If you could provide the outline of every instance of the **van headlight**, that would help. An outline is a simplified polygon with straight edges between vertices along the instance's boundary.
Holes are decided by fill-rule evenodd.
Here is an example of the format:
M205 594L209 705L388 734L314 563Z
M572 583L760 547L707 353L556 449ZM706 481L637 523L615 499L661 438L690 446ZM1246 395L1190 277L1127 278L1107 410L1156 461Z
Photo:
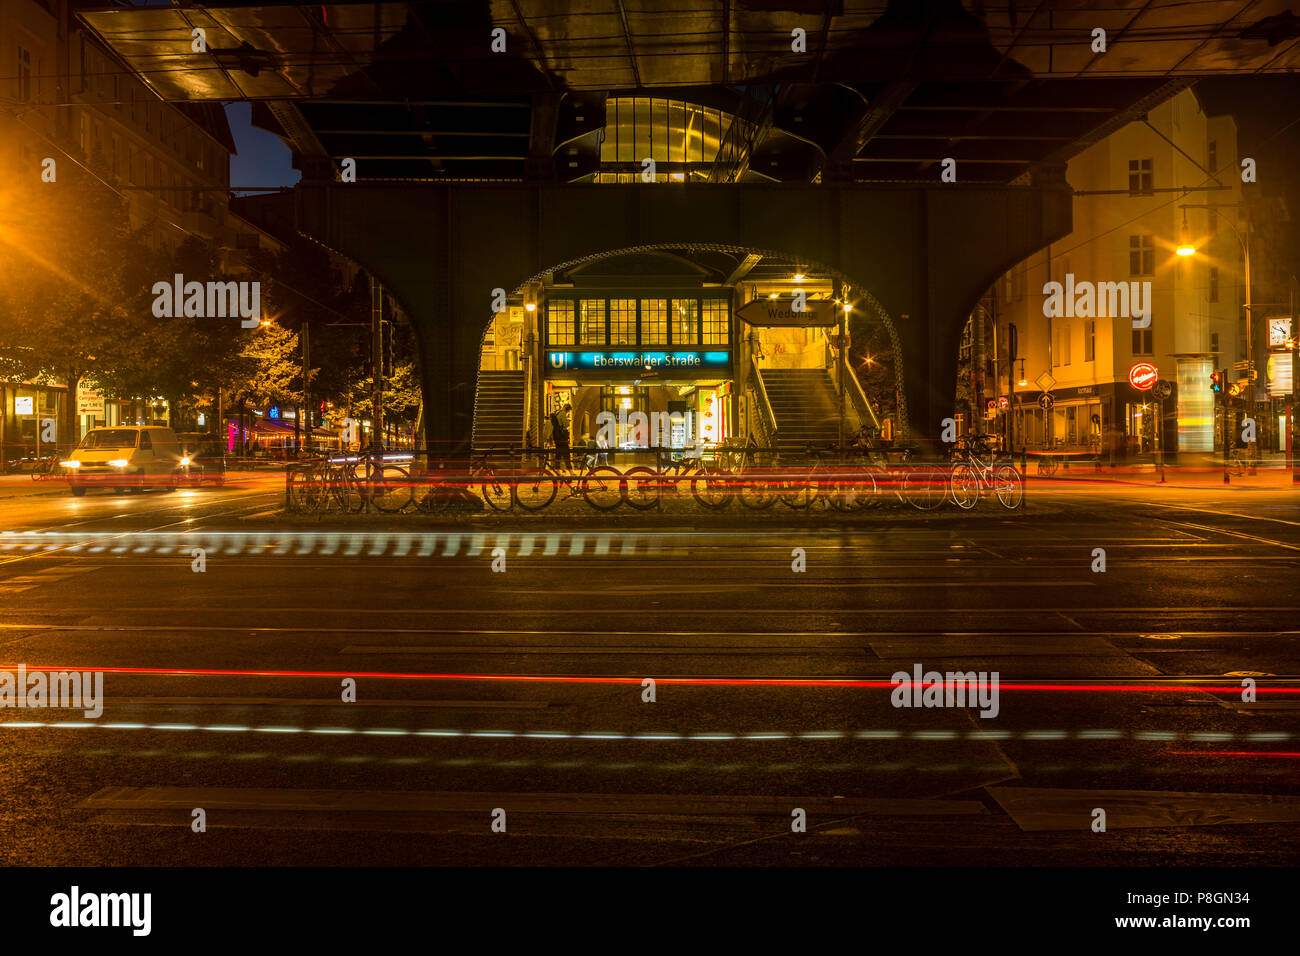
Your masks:
M73 469L79 468L81 466L81 462L77 460L69 460L60 462L61 466L66 468Z
M118 468L126 468L129 463L128 459L120 458L108 461L108 463L111 467Z

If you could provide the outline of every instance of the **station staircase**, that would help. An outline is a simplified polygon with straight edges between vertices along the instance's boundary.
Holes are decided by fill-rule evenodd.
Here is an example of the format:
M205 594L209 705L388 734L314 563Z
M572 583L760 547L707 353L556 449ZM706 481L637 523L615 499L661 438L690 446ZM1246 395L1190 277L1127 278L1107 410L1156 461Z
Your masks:
M824 369L794 369L762 368L759 373L768 396L776 426L776 447L784 454L802 455L807 445L823 447L836 441L838 434L838 398L831 375Z
M472 445L476 452L520 446L523 440L525 396L525 373L521 371L480 371L478 375L473 424Z

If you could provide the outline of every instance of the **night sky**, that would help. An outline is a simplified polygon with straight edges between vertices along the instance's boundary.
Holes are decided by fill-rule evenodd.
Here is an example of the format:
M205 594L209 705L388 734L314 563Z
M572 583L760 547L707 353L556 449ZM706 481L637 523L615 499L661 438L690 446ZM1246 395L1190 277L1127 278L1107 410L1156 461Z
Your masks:
M240 187L292 186L300 179L300 173L291 167L291 151L277 136L251 126L251 105L245 101L226 104L226 111L238 151L231 161L231 185L237 192Z

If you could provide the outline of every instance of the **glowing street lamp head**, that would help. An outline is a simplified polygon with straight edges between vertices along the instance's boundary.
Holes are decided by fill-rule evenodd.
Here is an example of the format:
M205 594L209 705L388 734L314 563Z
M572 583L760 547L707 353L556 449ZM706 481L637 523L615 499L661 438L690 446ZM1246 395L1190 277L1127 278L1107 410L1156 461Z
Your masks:
M1192 243L1186 217L1184 217L1184 221L1181 228L1180 235L1180 242L1178 248L1174 251L1181 256L1192 256L1196 251Z

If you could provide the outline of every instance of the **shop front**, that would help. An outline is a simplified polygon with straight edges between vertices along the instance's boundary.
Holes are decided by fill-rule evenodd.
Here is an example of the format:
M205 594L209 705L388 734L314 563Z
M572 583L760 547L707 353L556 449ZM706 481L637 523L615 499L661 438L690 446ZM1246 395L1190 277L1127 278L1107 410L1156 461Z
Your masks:
M610 463L620 466L657 462L660 451L704 453L734 434L735 415L733 381L731 291L720 289L664 292L549 294L543 311L542 394L541 410L545 419L569 405L572 446L597 447Z
M1067 454L1107 454L1117 443L1114 406L1116 383L1100 383L1052 390L1050 403L1045 404L1040 391L1017 391L1015 395L1015 444L1017 448L1042 451L1055 451Z
M42 385L11 384L0 387L3 406L0 410L0 434L3 438L3 453L0 457L0 468L5 460L54 454L58 446L69 447L75 443L75 438L59 435L67 392L66 388Z

